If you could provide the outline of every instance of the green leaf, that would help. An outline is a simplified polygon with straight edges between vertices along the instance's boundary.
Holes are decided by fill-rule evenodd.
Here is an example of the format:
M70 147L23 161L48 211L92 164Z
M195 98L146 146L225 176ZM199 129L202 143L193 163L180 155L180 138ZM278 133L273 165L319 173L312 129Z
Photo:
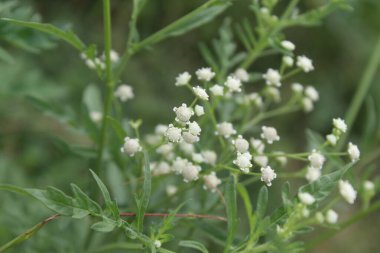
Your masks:
M183 240L179 242L179 246L182 247L190 248L195 249L203 253L208 253L208 251L206 247L201 243L196 241L187 240Z
M107 121L109 122L117 136L120 141L123 141L124 139L127 135L127 133L122 126L119 121L115 119L110 116L107 116Z
M0 20L13 24L24 27L33 28L31 29L37 30L41 32L46 33L63 40L65 41L80 51L84 51L85 47L84 43L71 31L68 31L60 29L50 24L23 21L7 18L1 18Z
M92 213L98 213L98 214L102 212L102 210L98 203L97 203L94 201L76 185L75 184L71 184L72 191L74 195L74 199L73 201L75 204L75 206L79 207L82 209L87 210Z
M136 200L137 202L137 206L138 210L137 215L137 229L138 231L142 231L143 227L143 222L144 216L148 206L151 192L151 172L149 159L148 155L145 151L144 154L144 167L143 165L144 173L144 179L142 195Z
M254 218L252 214L252 206L248 191L247 190L242 184L238 184L237 187L237 189L242 199L246 210L246 214L249 222L250 230L251 231L253 231L254 222Z
M99 232L106 232L104 233L110 232L114 230L116 226L116 224L108 221L101 221L92 225L91 228L92 229Z
M237 210L236 189L236 182L237 180L235 175L231 175L226 185L226 202L228 226L228 234L224 252L229 252L230 248L235 236L237 225Z
M288 207L291 206L292 203L290 195L290 186L289 182L287 182L283 185L281 195L284 206Z
M258 220L261 220L265 215L268 203L268 190L266 186L262 186L259 192L257 202L256 210L255 214L256 214Z
M111 192L114 197L115 200L118 205L123 205L125 206L128 202L128 190L126 186L125 185L125 178L123 174L119 168L113 163L112 163L107 166L106 175L107 177L107 181Z
M1 47L0 48L0 59L9 64L10 64L14 63L14 59L6 50Z

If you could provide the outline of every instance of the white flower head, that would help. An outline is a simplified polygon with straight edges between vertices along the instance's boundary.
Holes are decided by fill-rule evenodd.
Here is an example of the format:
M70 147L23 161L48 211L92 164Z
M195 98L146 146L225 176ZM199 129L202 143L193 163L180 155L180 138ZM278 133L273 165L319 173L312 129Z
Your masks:
M237 152L242 153L247 152L249 148L249 142L240 135L239 135L237 139L233 140L232 142L234 145L237 151Z
M116 63L118 62L120 58L118 52L112 49L111 49L110 53L110 57L112 62Z
M338 220L338 215L334 210L330 209L326 212L326 222L330 224L336 224Z
M155 240L154 243L154 244L156 248L160 248L162 244L159 240Z
M244 82L248 82L249 80L249 76L248 72L244 69L242 68L238 68L234 73L234 77L235 77L241 81Z
M310 166L317 169L322 169L323 165L325 161L325 157L317 151L315 150L313 150L311 154L308 157L309 162L310 160Z
M360 156L360 151L358 147L350 142L348 145L348 147L347 151L352 162L357 162L359 160Z
M278 156L276 156L276 160L280 163L281 166L285 166L287 164L288 160L284 153L282 152L276 152L274 153Z
M211 172L210 174L203 176L204 182L204 189L208 189L212 191L210 192L215 192L217 188L218 185L221 184L221 180L217 177L215 172Z
M204 159L201 153L193 153L192 156L192 160L196 163L203 163L204 161Z
M141 151L142 149L141 145L140 147L139 139L126 137L124 140L124 144L122 148L121 147L121 152L122 152L129 155L130 156L134 156L136 153Z
M155 128L155 133L159 135L165 135L166 132L168 128L168 126L163 124L158 124Z
M114 95L118 98L123 102L134 98L134 95L132 87L126 84L122 84L121 86L120 84L114 93Z
M307 86L305 89L305 93L306 97L310 98L313 102L318 101L319 99L319 94L317 90L312 86Z
M201 129L198 123L194 121L192 122L187 123L188 125L188 129L189 133L190 133L196 136L200 135L201 131Z
M162 175L169 174L171 171L172 170L170 166L167 162L163 161L156 163L152 163L151 166L152 174L157 176Z
M252 167L252 162L251 164L252 156L247 152L242 154L240 153L237 154L237 158L233 161L234 164L239 167L240 170L244 173L248 173L250 168Z
M321 212L317 212L315 215L315 219L320 223L322 223L320 224L324 223L325 219L323 214Z
M229 75L224 85L228 88L229 92L241 92L241 85L242 85L240 80L234 77L230 76Z
M223 122L219 124L217 124L217 129L216 133L217 135L221 135L225 137L225 138L229 138L232 135L236 134L236 130L233 127L232 123L227 122Z
M190 132L184 131L186 132L182 132L182 137L185 142L191 144L198 142L199 142L200 138L196 135L191 134Z
M347 181L340 180L339 183L339 190L341 195L349 204L353 204L356 198L357 194L357 193L351 184Z
M281 85L281 76L278 70L276 70L269 68L266 73L261 76L265 79L267 85L271 86L275 86L280 87Z
M270 166L266 166L266 167L261 168L261 181L266 182L264 183L268 186L270 186L272 185L272 181L277 177L277 175L273 169L272 170Z
M265 144L262 140L258 139L256 139L252 137L251 139L250 137L250 142L254 150L259 154L263 153L265 148Z
M298 195L299 200L300 198L301 203L305 204L306 205L310 205L314 203L315 202L315 198L310 194L306 192L299 192Z
M310 98L306 97L305 96L302 100L302 106L304 111L308 113L309 112L311 112L314 108L313 102Z
M207 94L206 90L202 88L199 86L195 87L193 87L193 91L196 96L200 99L203 100L207 100L209 99L209 95Z
M278 136L277 131L274 127L270 127L264 126L262 128L261 138L265 139L266 140L268 144L272 144L275 141L279 141L280 139L279 134Z
M296 65L300 68L306 73L311 71L315 69L314 68L312 60L307 57L303 55L304 56L299 56L297 57L297 61Z
M176 80L175 85L178 86L183 86L187 84L189 84L189 83L191 79L191 75L187 72L184 72L180 74L176 77Z
M156 150L157 153L165 156L169 155L173 150L173 148L174 148L172 143L167 143L165 144L164 144L158 147Z
M321 170L320 169L309 166L307 170L307 172L305 176L305 177L308 181L310 183L315 181L320 178L321 174Z
M172 142L180 142L182 139L181 132L182 134L182 129L176 127L171 124L170 124L166 131L165 135L171 143Z
M177 193L178 189L176 186L172 185L168 185L166 188L166 192L168 196L172 196Z
M90 114L90 118L93 122L97 123L102 121L103 117L103 114L101 112L95 111L91 111Z
M282 59L283 64L288 67L292 67L294 64L294 59L290 56L284 56Z
M279 89L274 87L268 87L266 90L268 95L273 99L273 101L277 103L281 101L281 97Z
M344 120L340 118L335 118L337 119L333 119L333 124L334 128L343 133L345 133L347 130L347 126Z
M335 146L338 140L336 136L334 134L330 134L326 136L326 139L328 143L332 146Z
M194 111L195 109L195 113L197 116L201 116L205 114L204 107L199 105L195 105Z
M187 155L192 155L193 152L194 154L194 145L190 143L183 142L182 141L179 145L180 150L186 154Z
M186 159L180 157L176 157L174 161L173 160L172 165L171 167L172 171L176 173L177 174L181 174L182 172L189 163L190 162Z
M211 93L215 96L223 96L224 94L224 90L223 86L216 84L214 85L210 88L209 89Z
M257 93L253 92L254 93L250 93L248 96L249 101L251 101L258 107L262 107L263 105L263 101L261 96Z
M302 93L304 89L302 85L299 83L293 83L291 86L291 87L293 91L294 92L298 94L301 94Z
M199 176L199 172L201 171L201 167L197 165L195 165L191 163L190 163L185 167L184 167L182 171L182 175L184 179L184 182L188 183L189 182L198 180Z
M217 160L217 156L216 152L215 152L211 150L205 150L201 152L204 159L204 162L211 165L215 165Z
M197 70L196 73L198 80L205 81L209 82L215 75L215 73L210 69L212 68L201 68Z
M281 46L285 49L289 51L293 51L295 50L295 46L294 43L293 43L289 41L285 40L281 42Z
M363 187L365 191L373 191L375 188L375 184L372 182L368 180L367 180L363 183Z
M254 156L253 160L255 160L253 161L261 167L266 167L268 164L268 157L263 155L256 155L258 156Z
M192 109L188 107L187 106L184 102L180 107L174 107L173 111L174 111L176 115L176 119L175 120L183 123L187 123L190 119L191 117L194 113Z

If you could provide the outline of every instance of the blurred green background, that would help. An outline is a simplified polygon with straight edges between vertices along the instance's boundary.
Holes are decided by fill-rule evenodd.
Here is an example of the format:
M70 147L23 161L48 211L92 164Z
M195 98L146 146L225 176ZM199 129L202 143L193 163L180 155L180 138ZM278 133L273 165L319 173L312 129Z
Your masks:
M0 181L30 187L44 187L51 184L66 190L70 181L87 174L88 162L78 157L65 154L57 147L55 139L59 138L76 142L85 142L80 133L73 132L57 121L35 109L26 97L35 96L48 101L67 114L77 118L76 112L81 111L81 97L86 86L91 83L101 85L95 74L84 65L78 54L66 45L43 37L34 36L32 45L18 45L2 39L0 33L0 46L11 55L12 60L0 62ZM380 0L352 0L353 12L338 11L332 14L318 27L306 28L293 28L287 32L287 38L297 44L297 53L306 55L313 59L316 70L307 76L301 75L296 81L313 85L319 90L321 97L314 112L308 115L300 113L278 119L275 123L284 134L285 145L293 149L305 145L305 140L299 137L298 130L309 128L324 134L331 130L331 117L343 117L351 101L380 32ZM205 64L198 50L198 42L208 42L217 35L217 30L226 16L232 16L233 21L250 14L246 7L249 1L237 0L229 10L213 22L178 38L170 39L138 55L131 60L122 76L122 80L134 88L136 98L124 106L130 118L142 118L144 122L143 131L151 131L155 124L169 122L173 116L172 108L187 99L186 91L174 88L174 77L184 70L192 72ZM87 43L95 42L102 46L102 18L101 1L91 0L71 0L61 1L39 0L22 0L20 6L42 16L43 21L61 25L69 25ZM48 212L32 200L0 192L0 244L10 239L12 234L20 233L46 216ZM380 252L377 240L380 233L380 214L375 214L356 224L322 245L313 252L343 252L347 253L366 252ZM369 95L355 124L351 139L361 147L362 153L369 153L379 148L380 138L379 116L380 112L380 70L378 72ZM150 34L198 6L205 1L193 0L155 0L148 2L138 25L143 37ZM124 48L132 1L112 0L113 48L120 53ZM46 252L59 252L52 246L63 244L58 235L50 236L47 229L31 240L48 245L47 238L52 241ZM51 224L57 229L86 230L86 224L67 222L65 226L58 224ZM263 71L280 58L273 57L257 63L253 66L253 71ZM321 0L302 0L300 8L309 9L325 2ZM31 220L27 213L38 213ZM34 43L43 49L34 48ZM75 241L76 237L65 239Z

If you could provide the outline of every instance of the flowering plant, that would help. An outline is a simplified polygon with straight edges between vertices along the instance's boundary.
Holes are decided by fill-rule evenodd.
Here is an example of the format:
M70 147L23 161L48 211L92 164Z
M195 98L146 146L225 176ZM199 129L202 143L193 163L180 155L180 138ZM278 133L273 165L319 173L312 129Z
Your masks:
M346 144L350 126L339 115L331 121L331 132L324 137L310 131L311 144L298 152L289 151L280 145L285 133L271 120L298 111L310 113L319 99L319 93L314 87L297 82L298 75L310 74L317 66L302 52L298 52L296 45L285 37L284 30L290 27L315 25L325 16L338 8L349 8L343 0L333 0L315 9L300 13L297 7L298 0L291 0L285 6L276 0L251 1L250 6L253 21L234 21L234 31L231 19L226 18L219 30L219 37L209 46L202 44L200 48L206 67L184 71L172 80L177 89L187 89L189 99L173 106L172 122L161 122L151 131L141 131L142 119L132 120L124 111L131 99L142 99L141 95L134 93L133 86L123 83L122 76L127 64L139 52L167 38L179 36L211 21L234 3L228 0L211 0L160 30L142 39L137 28L137 21L147 1L135 0L130 22L126 49L121 56L112 48L110 0L103 0L104 22L104 52L99 52L96 44L87 45L72 32L49 24L5 18L1 19L4 25L36 30L67 42L77 50L82 61L97 75L103 86L90 85L84 91L84 121L69 127L86 130L82 133L92 141L89 145L77 147L67 143L62 144L70 152L91 161L90 174L95 180L88 188L71 184L71 195L53 187L42 189L32 189L1 183L0 189L32 196L56 213L1 247L2 252L28 239L49 222L64 216L88 221L93 232L86 233L84 246L88 251L98 235L105 244L102 252L107 250L107 245L121 249L142 250L149 252L181 252L185 247L205 252L301 252L315 244L305 244L298 234L309 232L316 226L339 229L339 214L334 205L341 200L353 205L360 196L365 213L378 208L379 204L370 204L378 186L368 179L354 180L348 176L361 158L359 147L351 142ZM267 67L263 73L256 72L252 65L268 55L278 55L277 65ZM296 180L299 177L303 185L291 191L289 182L283 183L283 179ZM269 199L281 195L282 203L271 204ZM35 98L34 102L47 111L46 103ZM156 224L147 217L161 217L162 221ZM261 187L257 194L253 194L252 186ZM283 188L279 194L278 187L281 183ZM59 117L55 111L52 116Z

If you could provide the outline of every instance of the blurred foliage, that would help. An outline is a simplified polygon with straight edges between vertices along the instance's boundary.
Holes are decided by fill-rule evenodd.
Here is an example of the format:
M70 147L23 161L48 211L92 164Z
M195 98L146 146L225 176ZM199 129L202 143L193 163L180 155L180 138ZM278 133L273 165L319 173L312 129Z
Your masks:
M81 130L72 125L63 124L54 118L54 113L41 114L30 97L40 98L63 109L69 124L76 116L73 111L83 111L82 96L88 84L96 82L96 76L85 67L78 54L49 36L19 26L17 33L8 34L9 24L0 22L0 181L25 186L44 188L48 184L68 190L67 182L74 177L76 185L85 186L89 183L88 169L91 165L79 158L62 151L61 139L83 146L91 141L81 135ZM343 115L351 101L380 30L380 0L349 0L353 10L349 12L340 11L329 16L320 27L290 29L286 36L297 45L297 50L305 52L315 61L316 69L307 81L315 84L322 95L315 112L310 115L297 114L281 119L280 132L288 132L284 145L296 150L307 142L302 139L293 140L298 130L307 127L326 134L330 129L330 118ZM155 46L155 50L144 51L129 63L121 78L133 87L137 98L127 105L125 109L129 118L143 118L143 131L150 129L158 122L168 122L172 116L172 106L186 100L186 92L173 89L174 77L180 72L186 70L192 71L206 64L199 50L200 41L206 43L218 36L218 28L222 25L225 16L238 17L247 16L249 11L245 8L247 0L235 1L233 7L211 24L176 39L170 39ZM81 38L86 38L86 44L96 41L102 41L102 24L101 1L84 0L51 1L47 0L0 1L0 16L31 21L51 21L61 27L75 27ZM78 252L87 245L78 245L88 234L89 220L73 221L63 219L58 222L52 222L35 237L12 252ZM8 241L47 216L48 212L34 201L0 191L0 201L8 204L0 206L0 242ZM380 135L380 74L379 71L366 102L354 127L354 139L365 153L374 154L379 151ZM152 33L201 4L201 0L188 1L182 0L149 1L138 24L141 38ZM331 245L326 243L314 252L376 252L378 248L376 238L379 233L380 217L377 215L355 227L361 234L349 229ZM113 0L112 7L114 48L120 52L124 49L132 1ZM120 190L120 182L111 189L117 199L124 199L125 206L129 200L125 200L126 193ZM304 0L301 7L306 10L321 4L322 0ZM277 57L271 57L253 67L259 71L266 69ZM163 194L162 190L153 193L151 205L157 207ZM93 248L100 245L109 236L97 235ZM107 177L112 183L119 177L111 168ZM193 211L198 209L197 202L191 202ZM198 192L190 192L188 198L196 197ZM221 34L221 39L228 39L228 34ZM58 233L69 230L79 233ZM183 222L190 227L194 221ZM164 179L162 184L169 183L169 179ZM137 185L131 185L130 190L136 189ZM212 230L217 228L211 226L204 229ZM197 235L202 242L207 240ZM79 234L84 238L73 238ZM115 241L122 239L118 234ZM35 214L32 218L25 214ZM259 189L250 189L256 193ZM17 49L22 47L26 52Z

